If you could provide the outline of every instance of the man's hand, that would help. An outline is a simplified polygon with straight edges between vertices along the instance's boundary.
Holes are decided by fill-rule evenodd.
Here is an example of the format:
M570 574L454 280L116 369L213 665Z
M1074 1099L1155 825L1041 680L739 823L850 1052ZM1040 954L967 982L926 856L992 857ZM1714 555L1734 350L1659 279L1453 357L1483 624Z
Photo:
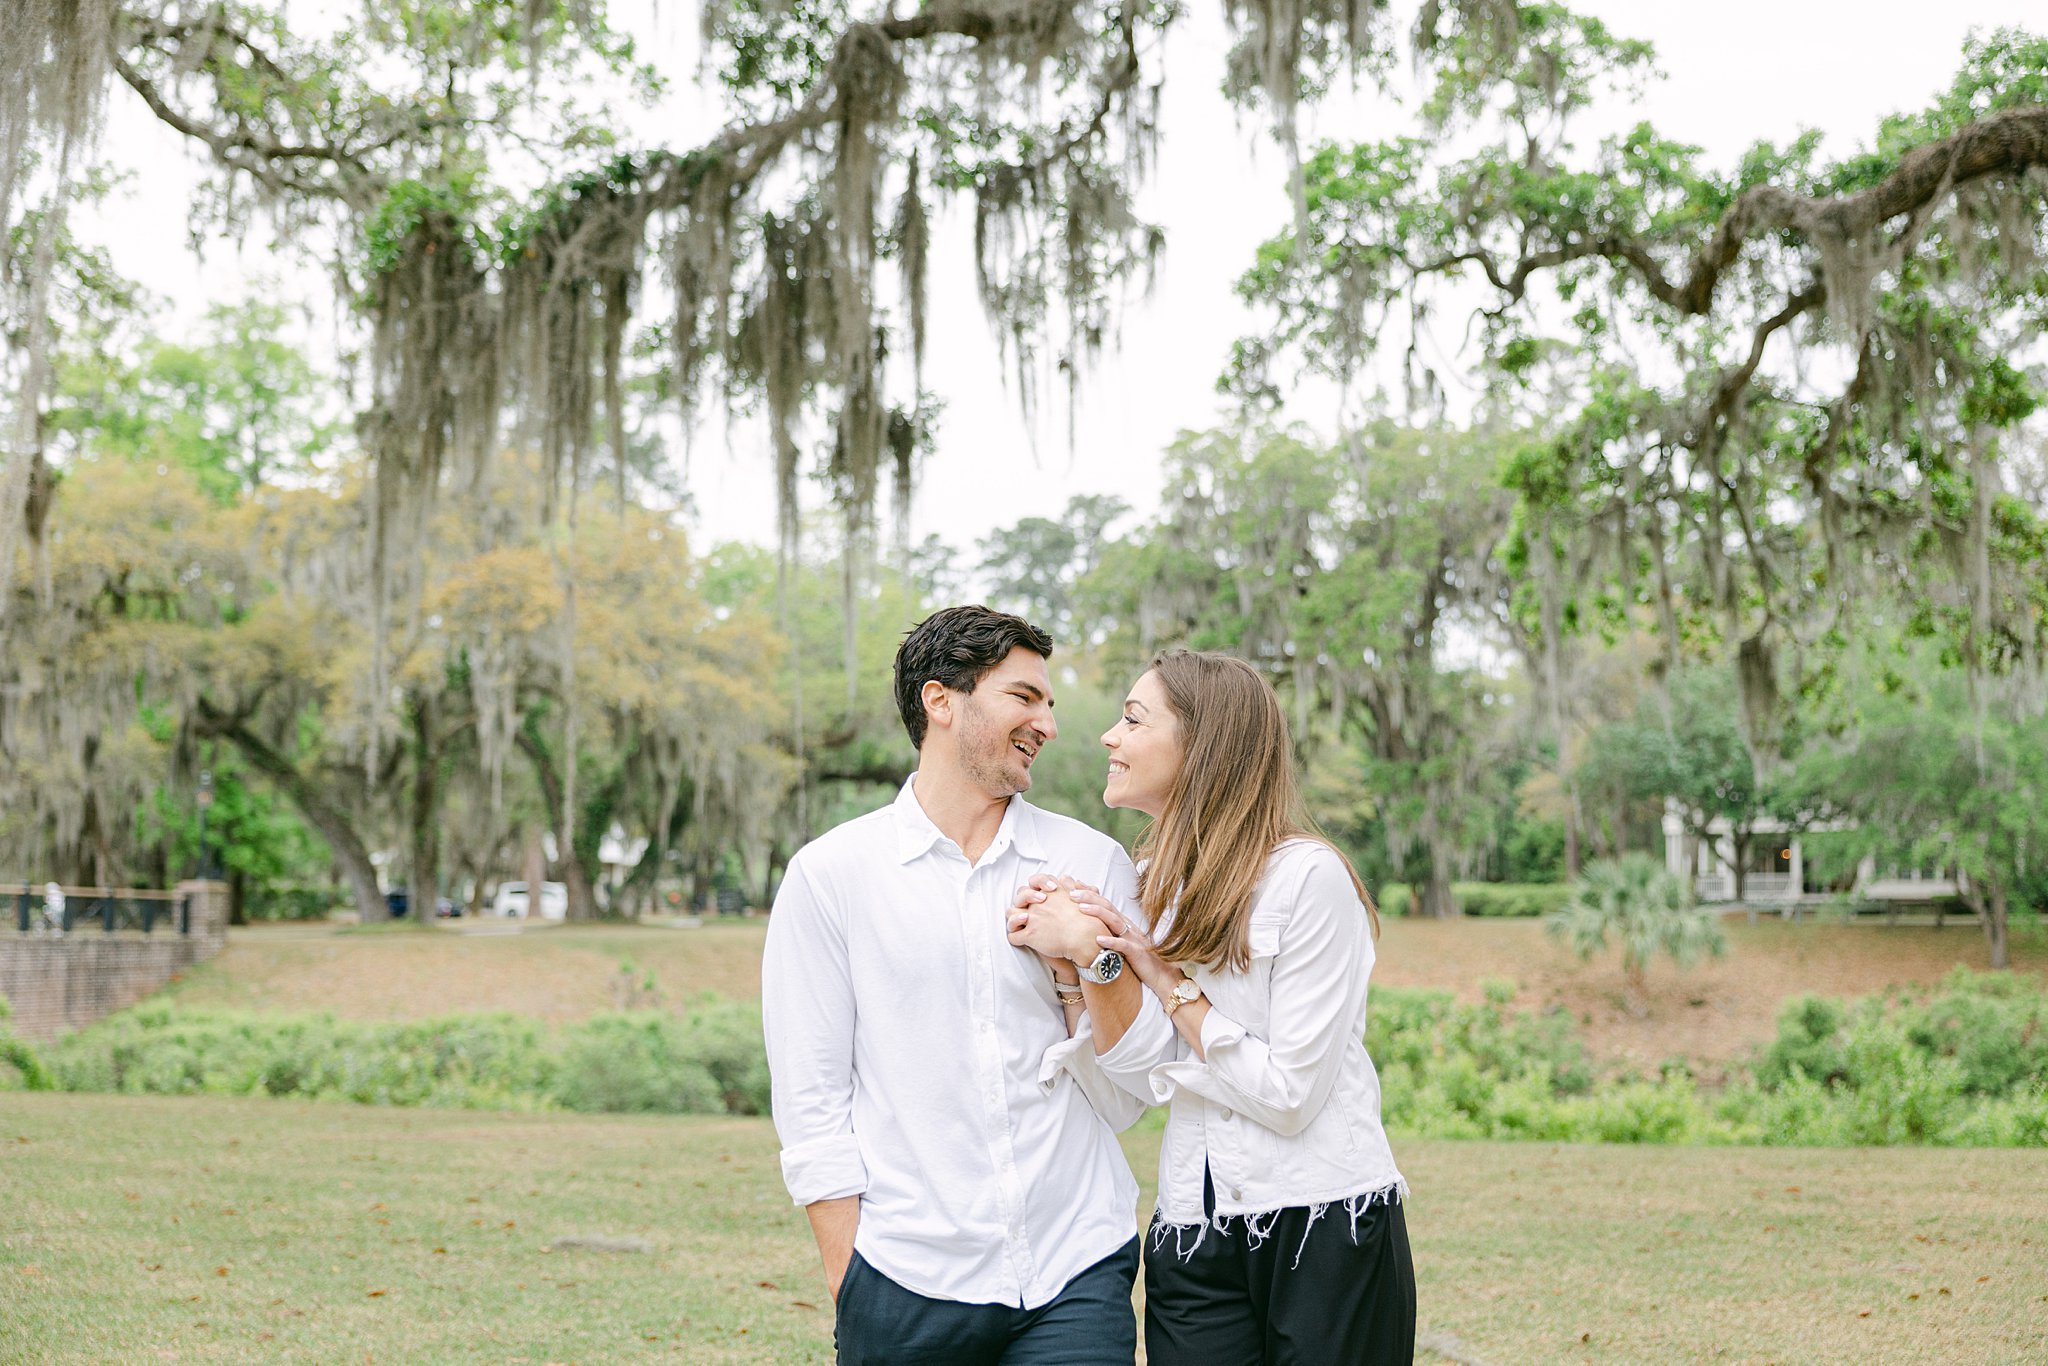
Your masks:
M829 1294L836 1303L852 1255L859 1217L860 1196L854 1195L815 1202L805 1207L820 1251Z
M1094 940L1103 930L1101 923L1084 914L1074 900L1074 893L1091 894L1095 890L1066 877L1038 875L1018 891L1008 923L1008 939L1014 946L1031 948L1054 967L1064 963L1083 964L1093 960L1101 950Z

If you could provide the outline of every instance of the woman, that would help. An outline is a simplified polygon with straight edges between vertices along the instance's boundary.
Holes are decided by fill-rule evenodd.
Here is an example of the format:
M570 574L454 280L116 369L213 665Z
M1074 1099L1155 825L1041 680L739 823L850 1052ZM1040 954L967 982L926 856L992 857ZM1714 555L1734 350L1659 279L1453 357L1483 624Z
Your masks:
M1152 935L1095 892L1042 879L1020 891L1010 936L1065 968L1065 959L1113 974L1095 955L1114 949L1161 1010L1092 1011L1090 1026L1105 1072L1147 1100L1171 1106L1160 1155L1158 1208L1147 1240L1145 1336L1150 1363L1412 1362L1415 1327L1415 1285L1401 1202L1406 1189L1380 1125L1378 1076L1363 1044L1376 917L1349 863L1316 832L1299 801L1284 718L1274 692L1249 664L1228 656L1175 650L1160 656L1132 688L1121 719L1102 737L1110 758L1104 801L1154 818L1139 843L1139 901Z

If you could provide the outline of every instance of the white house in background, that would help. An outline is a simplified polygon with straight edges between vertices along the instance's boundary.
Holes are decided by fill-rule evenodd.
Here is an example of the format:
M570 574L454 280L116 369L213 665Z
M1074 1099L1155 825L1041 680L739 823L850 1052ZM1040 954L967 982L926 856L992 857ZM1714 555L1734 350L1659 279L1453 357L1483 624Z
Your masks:
M649 842L645 837L629 837L621 825L614 821L605 834L599 846L600 879L609 900L616 893L645 855Z
M1845 892L1851 899L1866 902L1923 902L1959 896L1958 883L1950 870L1879 868L1875 858L1867 855L1858 866L1849 888L1820 882L1805 864L1798 834L1779 821L1763 819L1755 824L1749 844L1744 890L1746 903L1792 905L1804 901L1829 900ZM1676 875L1689 878L1700 903L1731 902L1735 896L1735 846L1731 823L1722 817L1711 822L1706 839L1690 839L1676 803L1668 800L1663 821L1667 868ZM1841 823L1822 823L1807 828L1815 834L1851 828Z

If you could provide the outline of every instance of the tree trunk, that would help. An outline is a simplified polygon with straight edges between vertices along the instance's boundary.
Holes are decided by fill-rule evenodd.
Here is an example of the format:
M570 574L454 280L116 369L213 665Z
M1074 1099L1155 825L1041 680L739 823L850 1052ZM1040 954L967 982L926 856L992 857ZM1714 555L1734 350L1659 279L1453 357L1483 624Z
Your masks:
M1564 848L1565 874L1567 882L1578 881L1582 872L1581 831L1582 815L1579 797L1575 785L1568 785L1567 790L1567 807L1565 821L1565 844Z
M593 881L579 859L572 853L560 861L562 876L567 895L567 915L570 920L591 921L599 917Z
M1730 838L1734 856L1732 866L1734 897L1737 903L1746 903L1747 857L1751 840L1749 833L1739 828L1732 828Z
M416 924L433 924L439 888L440 843L439 814L441 783L439 747L433 738L433 706L431 698L415 697L411 709L413 725L413 783L411 796L408 883L409 904Z
M700 850L692 864L690 907L693 913L703 914L711 908L713 896L713 883L715 879L715 863L709 850Z
M527 889L527 904L525 915L529 918L537 918L541 916L542 895L549 871L539 832L528 832L521 865L521 876Z
M1994 881L1989 884L1959 872L1957 878L1958 887L1965 901L1977 915L1985 931L1989 956L1989 966L1993 969L2009 969L2008 926L2009 899L2002 882Z
M771 842L767 854L765 875L763 879L759 907L765 911L772 907L779 875L788 862L779 842Z
M228 874L229 894L229 910L228 925L233 926L246 926L248 923L246 911L246 881L244 873L239 869L230 869Z
M372 923L389 918L369 853L344 812L328 800L322 787L308 780L291 761L260 738L243 723L224 716L202 701L197 712L201 726L233 743L255 769L277 784L328 844L337 866L349 885L361 922Z
M516 738L519 746L533 764L557 839L557 858L568 899L567 918L585 922L598 918L591 874L570 842L561 838L561 832L569 827L565 819L565 788L544 743L536 734L537 722L530 714L527 723L520 728ZM529 886L530 913L539 909L539 888Z
M1430 856L1430 870L1427 880L1417 893L1416 902L1420 915L1437 918L1454 918L1461 914L1452 889L1451 850L1437 828L1433 816L1424 821L1425 836Z

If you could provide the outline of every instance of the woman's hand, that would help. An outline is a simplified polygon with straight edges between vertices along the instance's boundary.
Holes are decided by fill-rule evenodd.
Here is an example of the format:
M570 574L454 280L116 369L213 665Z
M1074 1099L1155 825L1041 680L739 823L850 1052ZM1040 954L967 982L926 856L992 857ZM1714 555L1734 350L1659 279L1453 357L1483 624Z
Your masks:
M1074 900L1075 894L1100 896L1092 889L1069 878L1038 875L1018 890L1008 922L1008 939L1013 945L1030 948L1055 968L1062 963L1084 964L1093 960L1100 951L1094 941L1099 925L1081 912Z
M1124 956L1127 965L1145 985L1163 1000L1178 985L1182 975L1179 969L1161 959L1143 927L1126 915L1099 892L1083 889L1069 894L1077 908L1097 922L1098 933L1093 941L1098 947L1113 949Z

